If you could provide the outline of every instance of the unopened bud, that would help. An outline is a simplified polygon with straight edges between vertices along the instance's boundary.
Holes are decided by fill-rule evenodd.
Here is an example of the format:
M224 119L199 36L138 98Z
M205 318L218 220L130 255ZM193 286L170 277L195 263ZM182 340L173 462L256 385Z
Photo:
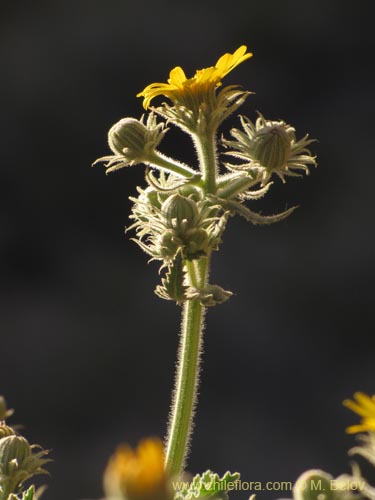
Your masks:
M12 435L0 439L0 470L1 486L8 494L17 492L23 482L35 475L46 473L42 466L49 461L45 456L47 452L41 449L34 453L35 445L30 445L24 437Z
M159 144L167 131L164 123L157 124L155 115L152 112L144 124L143 119L139 120L130 117L122 119L112 126L108 133L108 143L111 149L117 156L122 157L124 161L129 163L147 161L148 156L152 153Z
M253 140L253 158L262 166L271 171L276 170L285 166L289 157L291 149L290 139L285 129L285 127L281 124L276 123L260 129L255 134Z
M113 152L119 155L123 155L128 150L142 154L146 141L148 131L145 125L139 121L133 118L124 118L111 127L108 134L108 143Z
M331 486L333 476L321 470L309 470L301 475L296 482L293 488L293 496L294 500L332 500L334 496Z
M195 202L189 198L184 197L178 194L173 194L163 204L161 208L162 215L165 219L167 226L177 228L184 226L184 229L191 228L196 224L198 215L198 210Z

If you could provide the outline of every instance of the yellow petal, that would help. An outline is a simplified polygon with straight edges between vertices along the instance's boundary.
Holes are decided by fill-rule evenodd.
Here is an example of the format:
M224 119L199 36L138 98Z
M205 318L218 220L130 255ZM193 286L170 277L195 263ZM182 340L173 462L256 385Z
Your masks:
M364 408L366 408L371 415L375 416L375 403L373 399L367 395L361 392L355 392L354 397L360 405Z
M359 433L363 432L367 432L367 428L365 426L361 425L353 425L346 428L346 433L351 434Z
M367 416L367 410L366 412L363 408L353 401L348 399L343 401L343 405L354 412L363 417Z
M186 76L182 68L180 67L175 67L175 68L171 70L170 75L168 82L171 85L175 86L179 88L183 87L183 83L187 80Z
M363 417L370 417L375 416L375 404L371 409L369 406L365 406L362 404L364 400L360 397L357 397L359 393L355 393L354 397L358 402L353 401L348 399L343 401L343 405L345 406L354 412Z
M233 54L227 53L220 57L216 63L215 66L217 70L218 74L220 74L221 78L225 76L237 66L246 60L252 57L252 53L246 53L247 48L244 44L236 50Z

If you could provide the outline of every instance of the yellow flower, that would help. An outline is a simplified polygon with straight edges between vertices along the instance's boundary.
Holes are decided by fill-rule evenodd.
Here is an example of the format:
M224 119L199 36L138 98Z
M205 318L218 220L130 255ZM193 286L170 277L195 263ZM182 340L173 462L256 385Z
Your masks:
M164 466L164 451L162 443L159 439L153 438L149 438L141 441L135 451L127 445L120 445L116 452L111 458L104 474L104 486L107 498L112 499L141 500L169 500L170 498L168 478Z
M221 79L230 72L237 66L246 60L252 57L253 53L246 53L247 47L243 45L232 54L227 53L220 57L214 66L197 70L195 74L192 78L187 78L182 68L178 66L171 70L168 81L168 83L154 83L149 85L141 92L137 94L137 97L144 97L143 106L146 110L155 96L163 95L170 99L176 104L184 105L190 109L192 103L198 99L200 103L207 101L209 97L221 84Z
M354 401L349 399L344 401L343 404L348 408L362 417L361 423L357 425L353 425L347 428L345 432L352 434L362 432L375 432L375 395L371 396L371 397L361 392L356 392L354 395Z

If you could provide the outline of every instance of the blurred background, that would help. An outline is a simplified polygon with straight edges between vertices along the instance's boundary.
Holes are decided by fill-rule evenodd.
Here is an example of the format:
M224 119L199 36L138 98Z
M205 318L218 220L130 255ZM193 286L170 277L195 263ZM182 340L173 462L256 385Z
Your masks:
M245 44L255 55L224 80L256 92L240 110L254 120L259 109L268 119L283 119L297 128L298 138L307 133L320 141L313 146L320 167L305 179L290 179L285 186L277 180L267 197L250 208L272 214L297 203L301 207L285 222L269 227L254 227L241 218L231 219L220 251L213 258L213 281L236 293L230 301L208 312L200 397L189 465L191 472L239 470L244 481L294 481L306 468L320 467L335 475L350 471L346 451L355 442L343 429L359 419L341 405L356 389L375 394L374 277L374 168L373 161L374 71L374 35L370 1L320 0L315 1L287 0L220 2L60 0L2 1L0 6L1 114L0 223L0 392L17 411L12 423L24 423L27 438L53 450L47 499L60 500L101 497L101 473L116 445L123 440L135 445L142 436L165 434L178 340L180 308L153 295L158 269L124 233L136 185L143 184L144 167L138 166L106 176L103 166L90 167L93 160L108 153L106 134L110 126L124 116L140 117L143 109L135 95L151 82L166 81L170 69L180 64L190 76L198 68L210 66L223 54ZM195 160L189 139L173 129L163 143L163 151L187 162ZM262 492L258 500L292 496L287 492ZM239 123L235 116L224 124L223 133ZM249 492L239 492L231 498L248 499Z

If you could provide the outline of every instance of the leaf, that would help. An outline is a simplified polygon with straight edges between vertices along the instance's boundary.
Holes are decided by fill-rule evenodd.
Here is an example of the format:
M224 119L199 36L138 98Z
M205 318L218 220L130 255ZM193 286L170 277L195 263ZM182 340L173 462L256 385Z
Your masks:
M186 299L187 286L185 284L185 276L184 265L181 251L178 251L171 264L168 265L168 269L160 285L157 286L154 293L165 300L175 300L178 304L182 304Z
M31 485L28 489L27 491L23 492L22 500L34 500L34 496L35 492L34 485Z
M290 208L278 214L265 216L258 213L252 211L243 205L239 202L218 198L216 202L220 203L223 208L232 212L236 213L255 225L259 224L262 225L266 224L266 225L275 223L281 221L289 216L298 207L296 206Z
M208 470L201 475L197 474L190 483L188 482L180 482L181 487L175 494L174 500L228 500L228 491L235 489L235 483L240 479L240 473L235 473L227 472L221 477L217 474L209 470Z

